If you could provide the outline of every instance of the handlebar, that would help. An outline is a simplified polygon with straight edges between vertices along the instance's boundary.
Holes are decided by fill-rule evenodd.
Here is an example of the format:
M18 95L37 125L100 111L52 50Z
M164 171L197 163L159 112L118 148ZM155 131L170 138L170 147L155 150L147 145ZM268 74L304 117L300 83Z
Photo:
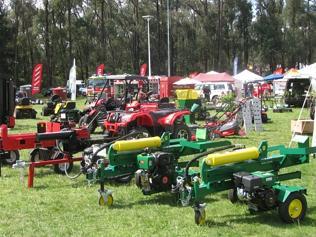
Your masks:
M74 132L76 131L62 131L60 132L41 133L38 133L36 137L37 141L50 140L64 140L69 138L76 133Z

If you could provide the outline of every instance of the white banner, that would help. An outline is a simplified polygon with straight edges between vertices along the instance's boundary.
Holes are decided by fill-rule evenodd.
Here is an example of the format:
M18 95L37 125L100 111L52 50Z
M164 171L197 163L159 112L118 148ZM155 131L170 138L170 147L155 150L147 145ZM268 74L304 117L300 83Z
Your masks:
M69 77L69 88L71 92L71 100L75 101L76 99L76 69L75 60L74 58L73 65L70 70Z

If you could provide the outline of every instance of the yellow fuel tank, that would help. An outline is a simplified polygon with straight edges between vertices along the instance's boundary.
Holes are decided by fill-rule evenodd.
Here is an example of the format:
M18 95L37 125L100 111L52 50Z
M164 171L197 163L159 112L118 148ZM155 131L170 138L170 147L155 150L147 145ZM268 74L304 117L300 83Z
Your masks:
M226 164L239 162L247 160L258 159L259 155L259 153L258 148L254 147L249 147L251 148L247 148L225 153L219 154L209 154L204 160L207 165L213 166L217 166Z
M127 140L119 141L115 142L112 146L113 149L117 151L125 151L138 150L146 148L160 147L161 145L161 138L157 136L156 137L144 138L132 140Z

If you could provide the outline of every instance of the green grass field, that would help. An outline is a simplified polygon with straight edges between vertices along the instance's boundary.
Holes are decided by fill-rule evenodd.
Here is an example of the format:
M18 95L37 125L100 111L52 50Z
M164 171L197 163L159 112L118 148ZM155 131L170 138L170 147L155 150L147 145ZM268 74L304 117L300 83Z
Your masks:
M308 205L308 210L306 218L302 223L290 224L285 224L279 219L277 211L271 211L254 215L249 215L247 206L238 204L234 205L228 201L226 192L219 193L208 198L206 213L208 218L205 226L196 226L194 222L194 215L192 207L182 207L177 202L176 198L169 193L163 193L150 196L143 196L140 190L134 185L133 181L127 185L106 184L113 191L114 205L110 208L98 206L98 185L88 186L84 176L72 181L65 176L55 174L50 166L36 169L36 178L32 189L27 189L27 170L25 170L24 183L19 180L19 171L8 167L3 167L0 182L0 236L235 236L316 236L316 160L312 158L310 164L293 167L289 170L302 170L302 180L293 180L286 183L301 185L307 187L308 193L307 199ZM250 134L246 137L241 137L230 138L231 142L257 146L260 141L264 139L268 140L270 145L284 144L288 145L291 137L290 126L290 120L298 118L299 110L295 109L293 113L273 113L269 110L270 123L264 125L264 132ZM44 119L38 114L38 120L16 120L16 127L10 133L27 132L36 131L36 122ZM22 151L21 158L25 160L29 159L29 151ZM302 116L308 118L307 109ZM75 172L78 172L78 164L75 164ZM39 112L41 106L35 106ZM79 105L84 105L82 100Z

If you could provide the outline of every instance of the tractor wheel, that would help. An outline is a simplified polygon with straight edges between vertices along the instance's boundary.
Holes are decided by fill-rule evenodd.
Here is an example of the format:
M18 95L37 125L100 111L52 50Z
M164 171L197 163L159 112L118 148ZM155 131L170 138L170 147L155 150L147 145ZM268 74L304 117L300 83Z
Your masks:
M5 161L6 164L11 165L15 164L18 159L19 161L20 155L18 150L12 150L14 151L9 151L9 158L6 158Z
M172 137L175 138L184 138L188 140L191 140L191 132L189 128L186 124L177 124L179 125L175 125L174 133L173 133Z
M206 216L206 214L205 209L200 209L202 210L197 210L193 211L195 212L195 222L197 225L201 225L205 224Z
M278 209L280 218L285 222L288 223L292 223L294 222L303 220L305 216L307 208L307 203L304 194L297 192L296 192L289 195L285 202L280 204Z
M139 169L136 173L135 171L135 183L137 187L141 189L142 188L141 175L140 171Z
M230 189L228 192L228 198L231 202L232 203L234 204L235 203L238 201L237 192L236 188L232 188L234 189Z
M79 127L80 127L84 126L89 125L88 129L90 133L94 133L97 127L97 121L95 118L94 120L90 125L90 123L93 118L94 117L91 117L87 114L86 114L80 118L79 121Z
M21 111L20 110L16 110L15 113L15 118L17 119L21 119Z
M54 172L58 174L66 174L66 170L68 174L69 173L70 173L73 167L73 163L71 162L67 163L55 164L54 167Z
M40 161L40 156L39 149L36 149L32 151L30 157L30 161L32 162L36 162Z
M47 106L46 105L42 107L42 111L41 115L44 116L49 116L50 114Z
M134 128L127 133L135 133L133 132L137 133L135 132L140 133L135 135L130 136L130 139L137 139L150 137L150 134L148 130L144 127L140 127L142 126Z
M33 109L29 112L31 112L31 117L32 119L36 119L36 116L37 112Z
M113 205L113 197L110 193L107 197L107 200L104 199L106 198L102 195L100 195L99 200L99 205L102 206L107 206L109 207Z

